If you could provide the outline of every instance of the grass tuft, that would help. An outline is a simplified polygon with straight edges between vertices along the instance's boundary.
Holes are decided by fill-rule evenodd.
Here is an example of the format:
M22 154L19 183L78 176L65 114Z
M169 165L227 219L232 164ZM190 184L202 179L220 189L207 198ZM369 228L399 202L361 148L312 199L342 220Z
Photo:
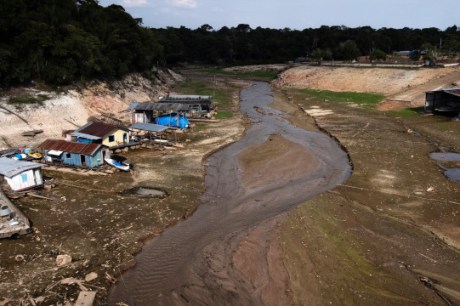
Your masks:
M369 107L373 107L384 98L384 94L374 93L370 93L348 92L337 92L325 90L321 90L309 89L308 88L299 90L303 93L314 97L318 99L325 100L332 102L345 102L354 103L365 106Z
M40 104L48 98L49 97L43 96L45 95L41 95L37 97L27 96L22 96L10 97L8 103L13 104Z
M245 71L227 71L223 69L225 68L206 68L200 71L205 72L211 74L215 74L229 76L239 78L248 79L261 80L270 81L276 79L278 75L277 71L267 70Z

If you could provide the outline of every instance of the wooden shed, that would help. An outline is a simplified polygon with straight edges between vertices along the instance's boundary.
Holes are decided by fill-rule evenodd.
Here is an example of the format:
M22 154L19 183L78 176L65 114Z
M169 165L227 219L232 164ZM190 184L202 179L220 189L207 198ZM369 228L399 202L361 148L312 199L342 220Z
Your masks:
M64 140L48 139L37 147L44 151L45 161L53 163L61 163L65 165L86 168L94 168L103 164L105 152L101 144L91 143L70 142Z
M43 179L41 169L44 165L42 164L26 161L16 160L5 157L0 157L0 173L5 179L8 184L13 191L22 191L38 187L43 185Z

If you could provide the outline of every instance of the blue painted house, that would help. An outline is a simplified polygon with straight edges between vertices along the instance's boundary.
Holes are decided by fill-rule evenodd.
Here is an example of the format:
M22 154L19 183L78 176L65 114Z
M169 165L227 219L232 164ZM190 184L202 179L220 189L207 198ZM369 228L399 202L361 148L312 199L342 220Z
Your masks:
M71 142L63 140L48 139L37 147L44 151L45 161L53 163L61 163L67 165L84 168L94 168L103 164L105 152L101 144L89 143Z

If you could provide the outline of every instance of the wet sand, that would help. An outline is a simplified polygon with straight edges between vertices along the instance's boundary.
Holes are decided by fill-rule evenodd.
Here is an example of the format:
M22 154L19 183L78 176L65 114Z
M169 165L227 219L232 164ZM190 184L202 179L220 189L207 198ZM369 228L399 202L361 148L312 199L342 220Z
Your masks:
M192 217L167 230L160 236L146 243L142 251L136 258L136 266L124 274L110 292L109 302L112 306L121 301L131 305L176 305L187 304L228 305L242 304L247 305L261 305L263 300L247 274L238 271L233 257L242 243L242 239L257 226L269 223L276 217L310 198L339 184L349 177L351 169L347 155L334 140L322 133L310 132L291 126L284 118L284 113L268 107L272 100L270 86L265 83L257 83L241 92L241 112L248 117L252 125L241 140L212 155L207 161L205 184L206 189L198 209Z

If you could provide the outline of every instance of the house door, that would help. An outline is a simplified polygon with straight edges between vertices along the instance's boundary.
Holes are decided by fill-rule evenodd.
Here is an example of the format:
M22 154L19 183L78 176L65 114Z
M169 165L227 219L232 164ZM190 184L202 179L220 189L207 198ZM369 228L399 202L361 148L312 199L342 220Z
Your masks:
M81 159L81 163L82 167L86 167L86 160L84 155L80 155Z

